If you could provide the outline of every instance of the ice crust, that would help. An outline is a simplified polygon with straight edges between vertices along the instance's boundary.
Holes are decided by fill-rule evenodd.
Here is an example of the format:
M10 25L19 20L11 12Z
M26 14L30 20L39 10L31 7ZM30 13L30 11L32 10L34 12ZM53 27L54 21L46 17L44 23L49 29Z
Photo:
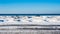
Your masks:
M0 22L0 26L2 24L37 24L46 25L55 24L56 26L56 24L60 25L60 16L0 16L0 20L4 20L4 22Z

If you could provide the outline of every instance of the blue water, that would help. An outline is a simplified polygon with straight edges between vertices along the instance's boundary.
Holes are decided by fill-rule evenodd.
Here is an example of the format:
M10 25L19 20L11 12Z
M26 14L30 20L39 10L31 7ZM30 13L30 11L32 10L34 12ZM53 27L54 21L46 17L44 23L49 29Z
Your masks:
M0 14L0 16L60 16L60 14Z

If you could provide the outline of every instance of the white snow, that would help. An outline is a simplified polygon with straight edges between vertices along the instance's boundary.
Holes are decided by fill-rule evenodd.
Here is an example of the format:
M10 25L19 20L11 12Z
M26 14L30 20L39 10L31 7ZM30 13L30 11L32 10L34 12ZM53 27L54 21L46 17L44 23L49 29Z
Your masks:
M56 25L58 25L56 24L60 25L60 16L12 16L14 17L10 16L0 16L0 20L4 20L4 22L0 22L0 25L9 24L35 24L48 25L54 25L52 24ZM32 17L33 18L28 18L28 17ZM18 17L19 17L19 18L18 19ZM15 18L16 18L16 19L15 20ZM21 21L18 21L19 20Z

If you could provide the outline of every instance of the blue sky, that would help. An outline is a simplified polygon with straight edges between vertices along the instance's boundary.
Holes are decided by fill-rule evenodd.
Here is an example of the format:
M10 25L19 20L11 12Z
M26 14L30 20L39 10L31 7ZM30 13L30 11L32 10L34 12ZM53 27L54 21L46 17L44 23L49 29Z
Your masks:
M54 14L60 14L60 0L0 0L0 14L49 14L47 13Z

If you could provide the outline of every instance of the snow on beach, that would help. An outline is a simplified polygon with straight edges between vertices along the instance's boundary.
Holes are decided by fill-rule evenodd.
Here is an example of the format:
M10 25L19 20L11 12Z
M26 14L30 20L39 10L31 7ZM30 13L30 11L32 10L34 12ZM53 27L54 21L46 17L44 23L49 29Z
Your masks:
M54 25L57 24L55 25L59 24L60 26L60 16L0 16L0 25L4 25L7 24L5 25L10 24L37 24L41 25L39 24L44 25L52 25L50 24Z

